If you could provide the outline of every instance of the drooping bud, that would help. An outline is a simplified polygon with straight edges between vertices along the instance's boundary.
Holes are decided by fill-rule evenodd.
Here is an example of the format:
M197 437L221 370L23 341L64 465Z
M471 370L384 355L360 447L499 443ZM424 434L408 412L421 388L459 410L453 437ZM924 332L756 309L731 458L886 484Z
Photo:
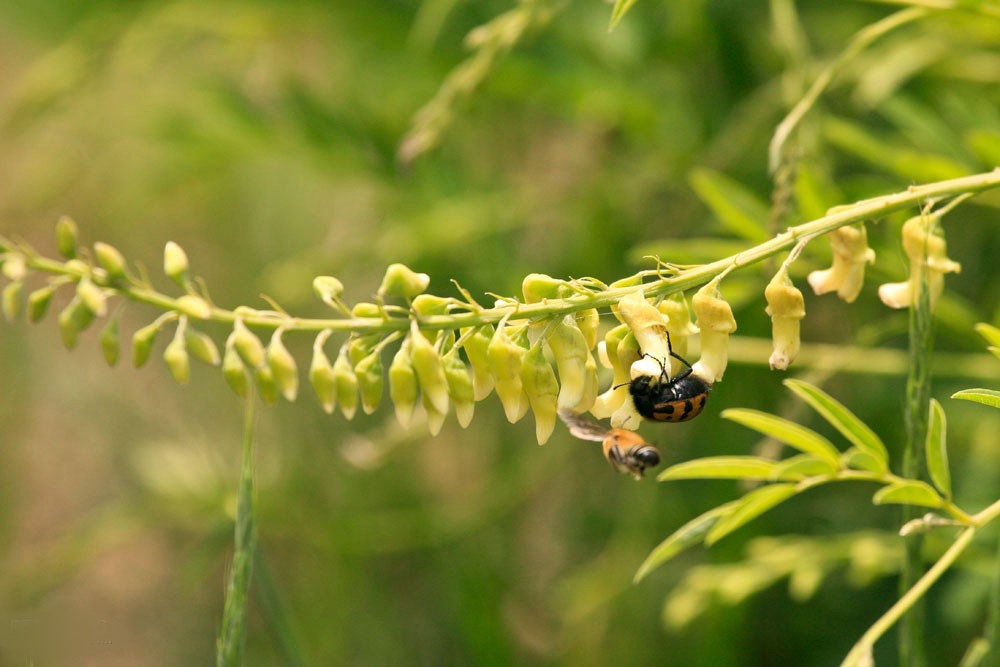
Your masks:
M527 351L522 360L521 377L523 388L535 417L536 438L539 445L545 444L553 432L556 421L559 387L554 371L545 358L541 339Z
M30 293L28 297L28 304L27 313L29 321L34 323L40 321L45 315L56 288L55 284L49 284Z
M614 366L616 379L620 374L623 378L620 383L616 380L615 385L622 385L616 390L621 393L620 405L610 414L610 424L612 428L623 428L635 430L643 419L635 407L630 391L630 382L635 376L636 363L641 360L641 350L633 332L630 328L628 333L618 345L616 351L618 360ZM658 367L657 372L663 371Z
M566 281L556 279L545 274L535 273L527 275L522 282L522 291L525 303L536 303L551 298L557 298L559 295L559 289Z
M5 257L0 256L1 261L0 264L0 270L5 277L14 282L23 280L26 276L28 271L26 260L22 254L12 254Z
M283 328L278 328L272 336L266 350L266 361L273 374L275 384L283 397L288 401L293 402L297 396L299 382L297 366L294 358L282 342Z
M182 314L194 319L207 320L211 318L211 307L207 301L200 296L190 294L186 294L179 297L176 301L176 308Z
M693 373L709 382L713 383L722 379L728 362L729 335L738 329L731 307L720 295L717 281L712 281L699 290L692 299L692 307L697 318L697 324L701 332L701 357L693 366Z
M449 396L455 408L456 417L461 427L466 429L473 417L475 403L473 381L469 371L461 357L457 348L452 348L442 359L448 386Z
M599 383L597 362L593 355L588 351L584 366L584 390L578 403L572 407L572 412L577 413L582 413L590 410L597 399Z
M628 384L631 378L630 373L631 364L639 358L638 345L628 325L620 324L607 332L603 344L598 348L603 362L613 370L613 378L611 386L602 394L597 397L590 411L598 419L608 418L624 403L629 396Z
M439 414L447 414L449 403L447 381L440 354L436 348L423 334L413 321L409 335L411 360L424 396Z
M839 298L848 303L853 302L859 294L863 285L866 265L875 262L875 251L868 247L866 229L863 222L838 228L828 234L833 254L833 261L830 269L809 273L808 282L818 296L835 290Z
M794 286L788 275L786 266L782 266L765 289L765 296L767 303L766 313L772 318L772 329L773 349L769 362L772 370L786 370L797 355L800 348L800 321L805 315L804 299L801 291Z
M425 273L418 273L401 263L395 263L388 266L378 291L378 296L400 297L410 299L424 292L429 285L430 279L429 275Z
M164 273L177 284L186 289L190 281L189 276L189 265L187 256L184 250L176 243L172 241L168 241L165 246L164 253Z
M437 436L442 429L446 418L446 413L439 412L430 401L425 393L421 397L423 408L424 406L429 431L432 436Z
M452 299L429 294L420 294L413 299L411 307L416 314L420 317L427 317L447 314L452 303Z
M139 368L145 364L150 356L155 339L163 323L159 319L139 329L133 334L132 341L132 360L134 368Z
M672 349L678 356L687 357L690 336L698 333L698 327L694 325L691 319L691 313L683 293L679 292L670 296L658 305L658 310L667 317L666 327L672 344ZM672 377L678 374L686 368L684 364L676 358L671 358L670 375Z
M390 397L393 403L397 419L402 426L406 427L410 423L419 393L417 377L410 358L410 350L409 339L406 339L394 356L388 371Z
M349 420L355 416L358 400L358 380L349 358L348 347L345 343L341 348L333 367L334 378L336 387L337 402L345 418Z
M619 300L618 307L620 316L633 332L642 354L641 358L633 363L630 369L630 378L641 376L659 377L670 359L666 323L666 317L646 300L640 288Z
M378 350L374 350L355 365L355 373L358 379L363 411L367 414L372 414L379 407L384 389L384 376L381 355Z
M490 370L494 378L497 394L501 401L507 418L510 423L515 423L523 417L529 407L524 391L521 376L522 361L527 349L510 338L507 332L506 322L502 322L495 332L487 349Z
M102 317L106 315L107 308L106 303L106 297L102 289L96 286L89 277L83 277L77 285L77 294L80 300L87 309L94 315L98 317Z
M187 348L194 357L203 363L212 366L218 366L220 362L220 354L214 340L209 336L203 332L196 330L192 327L188 326L185 332L185 341Z
M961 266L947 257L946 250L946 243L940 221L940 215L933 214L912 217L904 223L902 230L903 247L909 259L910 273L907 282L882 284L879 289L879 298L888 306L894 308L906 308L911 306L919 293L921 282L926 274L931 309L934 308L944 289L944 273L960 272Z
M249 377L248 372L239 354L236 350L233 340L233 334L231 334L227 340L222 361L222 372L225 380L232 390L241 398L246 398L249 387Z
M78 233L78 229L74 220L65 215L60 217L56 225L56 231L57 251L64 257L68 259L75 258L77 253Z
M463 347L468 357L473 373L474 399L478 401L482 400L490 394L494 387L494 381L490 368L488 354L488 347L494 333L493 325L485 325L478 328L464 340ZM466 335L467 329L462 329L462 335Z
M558 408L572 409L580 403L585 391L585 367L587 358L590 354L584 335L577 326L573 315L568 315L552 326L547 341L552 351L558 372L560 385L558 399Z
M263 345L258 337L249 330L241 319L236 319L234 325L232 336L232 340L235 348L246 365L251 369L257 369L265 364L265 353Z
M329 329L324 329L315 339L313 345L313 352L309 371L310 382L323 410L331 415L336 406L336 382L332 366L323 349L326 341L334 333Z
M597 308L592 308L577 313L576 318L576 324L584 336L588 350L592 350L597 345L598 339L598 331L600 323L600 317Z
M280 396L278 386L273 371L269 365L263 365L253 370L257 386L263 399L267 405L272 405L276 404Z
M92 322L94 318L93 312L85 306L77 294L60 314L58 320L61 335L65 346L69 349L73 349L77 345L79 333L86 329Z
M120 355L120 321L121 307L114 312L100 332L100 343L104 357L109 366L114 367L118 362Z
M124 256L114 247L109 244L102 242L95 242L94 247L94 254L99 265L106 271L112 280L121 280L126 278L126 264Z
M164 350L163 359L176 382L180 384L186 384L190 377L190 365L189 356L185 344L186 318L181 317L174 335L171 341Z
M4 288L2 294L2 309L4 317L8 322L12 322L18 318L22 310L23 283L19 280L7 284Z

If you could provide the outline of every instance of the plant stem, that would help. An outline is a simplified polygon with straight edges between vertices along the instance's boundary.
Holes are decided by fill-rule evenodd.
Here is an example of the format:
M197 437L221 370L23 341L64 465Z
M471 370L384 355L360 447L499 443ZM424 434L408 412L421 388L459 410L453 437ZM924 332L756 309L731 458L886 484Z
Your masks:
M222 623L217 644L217 667L239 667L242 663L243 651L245 643L247 615L249 603L249 591L256 548L256 529L253 510L253 485L254 393L250 391L246 400L242 459L238 493L234 540L234 554L227 586Z

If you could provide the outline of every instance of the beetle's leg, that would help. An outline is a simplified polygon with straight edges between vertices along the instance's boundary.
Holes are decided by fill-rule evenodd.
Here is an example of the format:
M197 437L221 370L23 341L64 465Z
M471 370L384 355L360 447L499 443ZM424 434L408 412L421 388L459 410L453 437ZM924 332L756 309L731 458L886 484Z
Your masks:
M688 371L684 373L678 375L676 379L679 379L687 376L692 368L692 365L685 359L673 351L669 331L667 331L666 334L669 355L684 364L688 367Z

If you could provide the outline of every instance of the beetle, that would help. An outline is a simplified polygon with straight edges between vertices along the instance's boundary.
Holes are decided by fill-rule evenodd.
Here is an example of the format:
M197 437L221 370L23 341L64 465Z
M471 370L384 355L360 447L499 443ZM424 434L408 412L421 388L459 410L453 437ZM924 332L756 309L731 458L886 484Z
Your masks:
M645 418L661 422L680 422L692 419L700 414L704 408L709 394L712 388L712 382L694 373L691 364L679 355L673 352L668 332L667 337L669 355L686 365L687 369L672 378L668 375L666 363L659 360L661 371L659 376L642 375L633 379L629 384L629 391L637 411Z

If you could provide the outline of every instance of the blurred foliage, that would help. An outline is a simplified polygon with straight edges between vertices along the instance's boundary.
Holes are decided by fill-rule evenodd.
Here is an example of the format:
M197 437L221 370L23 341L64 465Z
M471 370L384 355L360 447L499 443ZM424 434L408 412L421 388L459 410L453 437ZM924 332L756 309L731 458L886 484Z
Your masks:
M859 30L898 8L853 2L752 3L729 0L636 3L609 34L610 3L560 2L553 17L496 60L473 93L459 101L437 146L402 169L396 154L416 115L463 58L465 34L511 9L511 2L335 3L315 2L0 2L0 231L47 249L53 220L71 213L90 239L102 238L153 267L166 240L181 240L221 304L253 303L262 291L298 314L322 313L310 294L314 274L342 277L351 301L371 297L387 264L398 260L430 275L439 294L453 277L474 294L515 292L527 272L614 279L633 273L649 252L678 263L710 260L742 237L741 217L770 211L772 231L835 206L928 180L988 169L1000 160L1000 20L976 3L902 26L847 63L795 137L787 207L774 212L766 151L773 129L815 76ZM832 553L846 532L895 530L899 512L869 505L869 492L819 489L777 509L705 552L690 551L634 588L630 578L651 548L690 517L740 493L733 481L639 485L609 471L598 448L561 435L539 450L529 421L510 426L492 398L465 432L450 420L439 437L397 427L388 409L345 423L304 400L263 413L257 447L258 602L251 607L246 664L829 665L897 596L888 579L859 590L828 581L803 602L768 583L787 575L774 567L739 607L706 600L696 622L680 630L662 626L663 600L687 590L700 567L759 566L759 534L809 534ZM67 639L46 648L84 665L206 665L213 652L231 543L240 455L240 404L216 374L197 369L184 390L173 385L165 368L106 370L95 344L64 352L52 327L0 327L0 640L0 665L12 661L10 619L37 618L51 637L68 637L97 617L112 646ZM949 214L949 253L964 265L938 309L938 347L957 352L982 350L972 324L1000 319L995 192ZM724 407L743 406L803 418L763 359L729 369L704 414L692 423L644 426L672 463L701 455L751 453L769 446L717 417ZM875 295L876 283L904 276L899 216L868 229L879 258L856 304L808 297L802 341L901 346L906 316L885 311ZM932 392L947 408L955 502L975 508L997 496L998 416L946 398L971 383L948 376ZM930 614L941 629L931 647L934 664L954 664L978 628L987 591L975 562L931 592ZM824 374L825 387L875 429L899 461L902 377ZM752 268L730 290L741 334L767 336L770 326ZM817 242L793 268L793 280L829 261ZM728 218L714 193L736 208Z

